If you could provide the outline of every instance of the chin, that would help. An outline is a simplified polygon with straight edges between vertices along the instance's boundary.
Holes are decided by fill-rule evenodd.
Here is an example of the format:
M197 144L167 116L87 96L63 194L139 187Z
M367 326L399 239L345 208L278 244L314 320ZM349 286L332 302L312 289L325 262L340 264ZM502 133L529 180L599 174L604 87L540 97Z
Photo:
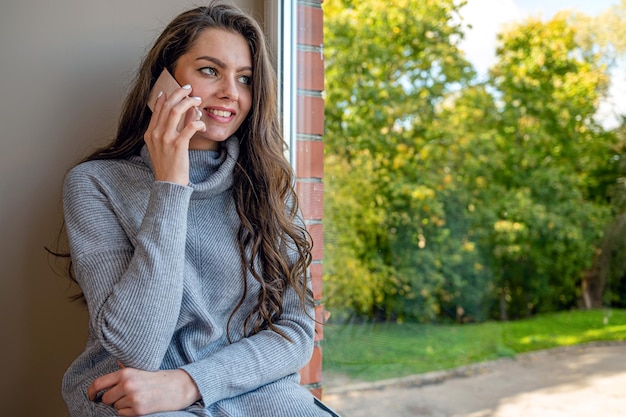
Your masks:
M211 149L215 150L219 147L219 143L223 142L231 136L229 135L203 135L195 134L190 141L189 145L189 149L203 149L207 150Z
M199 134L203 139L218 142L222 142L226 140L234 134L234 132L220 132L210 131L210 130L207 132L203 132Z

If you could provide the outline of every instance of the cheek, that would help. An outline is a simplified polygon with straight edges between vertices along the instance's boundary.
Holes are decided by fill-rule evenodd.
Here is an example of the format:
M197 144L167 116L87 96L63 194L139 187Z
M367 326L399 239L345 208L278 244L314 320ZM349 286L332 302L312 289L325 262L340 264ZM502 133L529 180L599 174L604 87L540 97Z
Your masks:
M195 88L193 82L192 85L192 90L191 95L200 97L201 98L203 102L209 98L211 93L207 90L209 89L204 88L200 85L196 85L196 87Z
M252 100L252 96L250 92L248 90L245 95L241 97L243 100L240 99L241 106L242 110L244 110L246 116L248 115L251 109Z
M188 70L186 63L179 60L172 74L180 86L187 84L194 86L193 71Z

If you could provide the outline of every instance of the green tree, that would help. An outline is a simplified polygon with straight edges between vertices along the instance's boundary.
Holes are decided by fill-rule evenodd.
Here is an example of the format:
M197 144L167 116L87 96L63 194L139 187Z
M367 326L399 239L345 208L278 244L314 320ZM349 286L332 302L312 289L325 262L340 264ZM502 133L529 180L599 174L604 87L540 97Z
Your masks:
M613 212L613 219L605 228L605 233L592 265L585 273L583 281L583 296L586 308L597 308L605 305L626 306L625 290L626 286L626 230L626 191L625 185L626 169L624 162L626 158L626 117L622 114L621 126L610 133L616 135L617 142L614 148L614 155L605 168L597 173L598 182L596 193L609 198ZM579 13L569 18L578 30L578 38L587 48L595 51L610 68L614 79L620 77L624 80L626 63L626 0L618 3L596 17L590 17Z
M475 209L473 232L493 274L494 294L499 299L493 312L502 318L519 317L535 313L575 307L580 299L582 274L590 266L609 216L606 195L598 193L598 172L606 166L614 155L611 146L611 139L594 120L599 100L606 88L606 70L597 55L589 52L576 42L575 31L564 18L558 17L548 22L531 19L501 34L496 63L491 73L490 90L496 100L489 104L483 93L482 106L497 115L487 124L483 123L484 114L460 119L453 116L454 112L472 115L470 98L476 97L476 92L462 91L462 99L456 101L448 115L457 132L465 130L471 133L469 144L477 158L466 158L461 168L466 179L465 186L472 190L472 205ZM477 132L475 127L479 121L481 127ZM476 168L477 161L482 162L482 167Z
M449 92L458 89L473 77L474 73L457 46L464 33L457 14L461 4L452 0L429 1L409 0L392 2L335 0L325 2L326 116L326 185L325 270L326 296L329 307L344 306L366 317L378 319L432 319L445 313L456 318L457 312L476 309L478 297L469 297L471 290L482 287L469 285L463 271L477 265L473 244L465 235L462 218L448 224L446 218L459 202L449 170L450 148L457 146L453 138L445 137L437 119L437 110ZM468 306L457 306L457 300L464 297L468 299Z
M582 299L581 284L600 248L603 229L611 217L611 191L618 173L616 134L604 131L593 119L606 88L606 61L596 49L587 47L570 21L562 15L546 23L531 19L503 34L489 83L475 84L475 74L457 47L464 34L458 15L460 4L452 0L408 0L393 2L330 0L325 2L326 110L326 171L325 282L327 306L331 309L344 308L370 320L431 320L436 319L481 320L489 316L505 319L573 307Z
M603 56L606 62L613 62L626 52L626 27L623 22L626 22L626 0L621 0L620 3L614 5L604 12L595 17L588 16L578 12L570 17L572 23L577 29L578 33L578 37L577 41L588 50L595 50L600 52Z

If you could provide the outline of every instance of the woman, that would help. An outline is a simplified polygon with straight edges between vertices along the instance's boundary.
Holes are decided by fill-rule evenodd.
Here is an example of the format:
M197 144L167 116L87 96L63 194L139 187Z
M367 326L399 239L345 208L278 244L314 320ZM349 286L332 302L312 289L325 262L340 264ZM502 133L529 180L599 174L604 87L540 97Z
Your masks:
M216 3L180 14L167 26L141 64L136 81L125 103L114 142L88 157L68 173L64 185L64 211L74 275L86 300L90 316L88 341L84 352L73 362L63 378L63 395L72 417L157 415L162 416L328 416L299 383L298 371L307 363L312 353L314 330L312 298L306 272L311 258L308 236L300 218L289 165L284 158L275 100L275 81L261 29L254 20L232 5ZM160 90L152 112L146 107L150 91L162 70L167 69L182 87L168 93ZM197 111L197 120L185 116Z

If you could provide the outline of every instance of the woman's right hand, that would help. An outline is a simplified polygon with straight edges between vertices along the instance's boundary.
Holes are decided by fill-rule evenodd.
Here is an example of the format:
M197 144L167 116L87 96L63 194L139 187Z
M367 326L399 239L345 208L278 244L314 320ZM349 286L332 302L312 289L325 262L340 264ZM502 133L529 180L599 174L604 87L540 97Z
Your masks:
M186 186L189 184L189 144L190 140L196 132L202 132L206 130L206 125L200 120L187 120L186 116L191 108L201 103L197 97L190 97L191 87L187 85L176 90L168 97L164 94L160 94L155 103L154 111L144 137L154 169L155 180L171 182ZM183 129L179 132L178 127L182 117L186 117Z
M131 368L127 368L118 362L120 370L102 376L93 381L87 392L90 401L100 401L115 408L119 416L141 416L153 413L182 410L202 398L194 381L185 371L180 369L149 372Z

